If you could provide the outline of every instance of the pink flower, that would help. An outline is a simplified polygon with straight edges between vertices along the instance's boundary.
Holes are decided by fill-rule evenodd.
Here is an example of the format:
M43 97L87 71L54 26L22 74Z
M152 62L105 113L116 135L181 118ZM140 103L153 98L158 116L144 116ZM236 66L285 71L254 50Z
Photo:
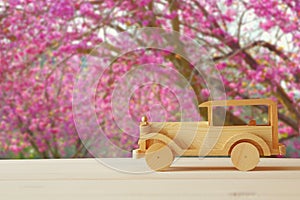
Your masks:
M142 22L142 26L147 26L149 23L149 21L147 20L143 20Z
M295 140L293 144L293 146L296 148L294 149L300 150L300 141L299 140Z
M226 6L230 7L232 5L233 1L234 0L226 0L225 4L226 2Z
M89 14L93 13L93 5L88 2L85 2L81 4L80 7L80 12L85 15L85 14Z
M223 62L216 64L216 67L218 70L222 70L226 68L227 67L227 63Z
M18 154L22 149L15 144L16 145L11 145L9 146L9 150L13 152L14 154Z
M269 20L270 21L262 22L260 23L260 27L265 30L267 31L276 25L277 24L273 21Z
M208 99L208 98L210 95L210 91L209 90L205 88L206 89L202 89L201 91L201 95L204 99Z

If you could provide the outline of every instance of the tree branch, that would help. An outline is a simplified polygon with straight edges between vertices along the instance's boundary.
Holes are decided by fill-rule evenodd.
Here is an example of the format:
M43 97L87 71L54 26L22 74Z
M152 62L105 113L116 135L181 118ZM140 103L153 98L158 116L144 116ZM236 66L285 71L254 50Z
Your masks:
M250 45L245 46L245 47L234 50L227 54L223 56L214 57L213 60L217 62L217 61L229 58L235 56L237 54L245 51L255 47L260 46L264 47L273 52L284 60L286 61L290 61L289 60L288 56L287 56L280 50L274 45L270 43L260 40L249 44Z
M238 23L238 30L237 35L238 41L240 41L241 29L241 28L243 24L243 19L247 11L246 9L241 15L241 16Z

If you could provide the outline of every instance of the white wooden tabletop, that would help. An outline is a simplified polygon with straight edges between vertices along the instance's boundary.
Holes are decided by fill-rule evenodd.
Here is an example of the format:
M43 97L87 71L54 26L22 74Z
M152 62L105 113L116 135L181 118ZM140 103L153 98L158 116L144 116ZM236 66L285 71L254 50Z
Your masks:
M117 171L105 166L95 159L23 160L0 160L0 200L29 199L31 200L36 199L42 200L49 199L53 200L58 199L68 200L87 199L140 199L198 199L281 199L300 199L300 159L292 159L262 158L258 166L255 171L245 172L241 172L234 169L231 164L229 158L207 158L203 159L195 158L180 158L169 171L164 172L142 173L136 174ZM108 158L100 160L124 171L134 169L139 166L144 166L144 159L135 160L128 158Z

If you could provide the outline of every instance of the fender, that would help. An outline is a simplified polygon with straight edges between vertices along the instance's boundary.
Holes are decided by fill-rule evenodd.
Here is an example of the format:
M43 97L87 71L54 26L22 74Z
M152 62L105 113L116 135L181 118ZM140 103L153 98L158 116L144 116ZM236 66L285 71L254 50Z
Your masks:
M159 140L160 141L164 143L170 147L177 155L182 155L184 151L181 147L176 144L177 143L172 140L172 139L165 135L158 133L150 133L146 134L140 137L140 140L145 141L151 139Z
M271 153L269 148L267 144L263 139L258 136L254 134L248 133L244 133L246 134L240 134L232 137L227 141L226 142L223 148L224 151L229 153L227 154L230 155L232 149L235 144L239 142L248 142L256 146L258 149L261 156L271 156Z

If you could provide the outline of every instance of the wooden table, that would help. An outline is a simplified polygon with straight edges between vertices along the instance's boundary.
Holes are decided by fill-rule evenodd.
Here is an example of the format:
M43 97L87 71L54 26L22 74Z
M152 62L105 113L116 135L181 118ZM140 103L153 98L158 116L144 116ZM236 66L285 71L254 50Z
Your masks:
M262 158L259 165L255 171L247 172L236 171L232 166L229 158L207 158L203 159L195 158L179 158L169 172L147 173L135 174L115 171L101 164L96 159L24 160L0 160L0 200L27 199L38 199L40 200L51 199L75 200L80 199L96 199L98 200L107 199L184 199L188 200L193 199L273 199L300 199L300 159L290 159ZM144 159L136 160L128 158L107 158L100 161L107 163L113 163L123 169L130 169L131 166L140 166L144 165Z

